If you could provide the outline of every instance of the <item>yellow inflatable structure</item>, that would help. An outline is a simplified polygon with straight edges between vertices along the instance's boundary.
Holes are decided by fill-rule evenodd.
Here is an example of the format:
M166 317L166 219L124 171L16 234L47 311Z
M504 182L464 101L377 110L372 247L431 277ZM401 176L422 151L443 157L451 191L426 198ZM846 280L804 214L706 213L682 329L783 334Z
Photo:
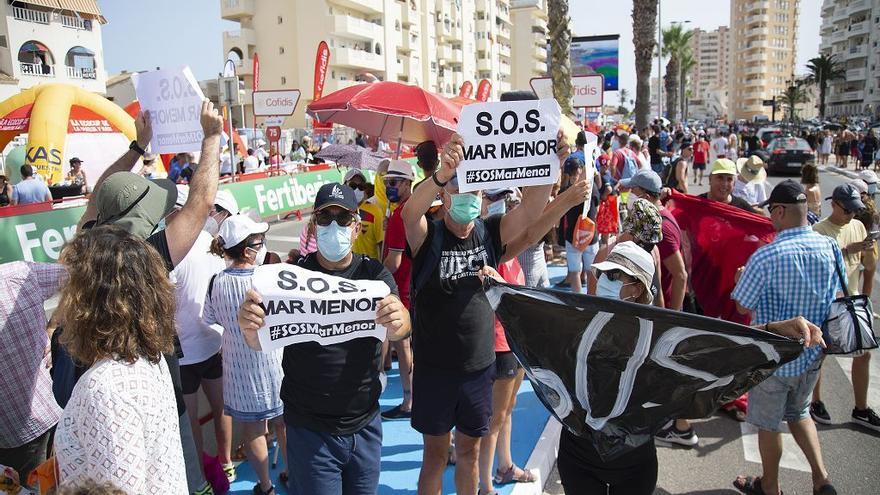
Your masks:
M38 85L0 102L0 149L4 148L10 141L23 132L27 132L28 136L24 164L29 164L51 184L60 182L63 177L64 149L68 133L103 133L112 132L121 133L129 140L135 139L134 119L117 105L101 96L71 85L56 83Z

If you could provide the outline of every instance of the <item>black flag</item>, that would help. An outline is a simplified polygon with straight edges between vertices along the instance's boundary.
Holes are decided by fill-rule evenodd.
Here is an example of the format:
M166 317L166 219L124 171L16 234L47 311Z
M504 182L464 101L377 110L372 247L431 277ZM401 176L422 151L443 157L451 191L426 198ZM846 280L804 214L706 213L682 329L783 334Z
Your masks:
M489 280L487 294L506 332L508 343L524 368L540 400L573 434L591 439L603 459L611 459L651 440L654 434L673 418L698 418L708 416L721 404L731 401L773 373L779 366L796 358L804 348L797 341L727 321L610 299L550 290L541 290L512 286Z

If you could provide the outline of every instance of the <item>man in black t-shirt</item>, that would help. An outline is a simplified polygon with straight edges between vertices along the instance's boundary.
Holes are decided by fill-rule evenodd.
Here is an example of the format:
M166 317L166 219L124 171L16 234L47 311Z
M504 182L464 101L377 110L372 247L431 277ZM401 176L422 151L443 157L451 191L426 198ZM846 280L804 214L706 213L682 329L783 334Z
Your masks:
M371 336L323 346L312 341L284 347L282 364L284 375L281 392L287 429L287 449L290 491L297 494L343 493L347 495L373 495L377 492L381 460L382 431L378 400L382 389L379 378L382 342ZM388 340L397 341L410 335L409 313L398 298L394 278L380 261L351 252L351 246L361 229L357 215L358 204L352 189L344 185L329 182L318 191L314 206L318 251L301 259L298 264L306 269L352 280L379 280L389 286L391 294L378 303L376 323L386 327ZM239 312L239 322L247 343L256 350L261 350L257 331L263 324L264 315L259 294L251 289Z
M220 142L224 122L209 100L205 100L201 106L200 121L204 135L199 163L190 183L190 191L187 202L166 225L164 229L157 230L163 220L173 210L178 193L173 183L167 179L152 181L130 171L144 154L153 134L149 112L139 114L135 120L137 139L130 144L129 150L107 169L96 183L94 196L89 202L79 224L80 229L98 225L113 224L121 226L130 233L143 239L158 251L169 272L185 258L195 242L213 208L218 187ZM210 487L204 477L200 454L196 450L183 399L177 354L181 354L179 342L175 337L176 354L165 355L171 376L177 402L188 487L192 493L205 493Z
M538 221L548 201L551 185L524 188L522 204L505 214L481 219L481 192L460 193L455 179L456 169L463 156L463 140L455 134L444 147L440 168L416 189L402 211L409 253L412 257L411 307L413 311L413 348L414 358L412 426L424 436L424 455L419 480L419 493L439 493L442 487L442 475L447 463L450 431L455 427L456 477L456 493L476 493L480 438L488 432L492 406L492 389L494 378L494 312L484 292L478 274L484 266L496 267L503 256L514 256L519 253L505 253L505 246ZM424 216L439 193L446 213L442 220L430 221ZM560 158L563 162L568 154L568 145L560 132L557 137Z

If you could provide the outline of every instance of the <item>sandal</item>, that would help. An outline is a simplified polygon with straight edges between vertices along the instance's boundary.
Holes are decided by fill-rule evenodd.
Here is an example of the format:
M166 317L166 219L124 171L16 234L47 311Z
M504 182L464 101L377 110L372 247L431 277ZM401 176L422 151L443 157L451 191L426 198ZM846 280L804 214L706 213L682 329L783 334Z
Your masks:
M760 483L761 477L759 476L754 477L750 476L743 477L739 477L733 482L733 486L740 491L749 495L766 495ZM783 493L780 489L779 495L783 495Z
M532 471L520 468L513 463L510 468L503 472L499 468L496 472L493 482L500 485L514 482L519 483L528 483L535 482L537 478ZM516 474L518 470L520 474Z
M279 473L279 480L285 488L287 486L289 480L289 476L287 472L283 471Z
M729 408L723 408L722 411L726 414L732 419L738 422L746 422L747 414L743 411L735 407L731 407Z

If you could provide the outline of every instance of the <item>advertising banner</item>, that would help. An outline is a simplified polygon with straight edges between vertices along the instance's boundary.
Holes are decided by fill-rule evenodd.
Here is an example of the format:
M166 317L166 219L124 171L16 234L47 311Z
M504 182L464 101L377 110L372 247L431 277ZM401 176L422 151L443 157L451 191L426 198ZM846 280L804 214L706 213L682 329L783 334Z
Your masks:
M300 90L295 89L293 90L266 90L253 92L253 111L255 116L288 116L293 115L301 94Z
M604 103L603 76L599 75L590 75L586 76L574 76L571 78L572 84L572 106L576 108L601 107ZM553 98L552 80L548 77L542 78L532 78L529 83L538 98Z
M260 65L259 60L258 53L254 53L253 62L253 92L259 91L260 81Z
M353 280L311 271L294 265L278 264L256 267L253 277L253 288L261 294L266 312L264 326L257 330L262 350L269 351L288 345L314 341L322 346L340 343L358 338L372 337L384 342L386 335L386 328L375 323L377 304L391 292L388 285L381 281L371 280Z
M320 99L323 94L323 90L327 74L327 68L329 63L330 53L328 45L325 41L321 41L318 46L316 57L314 73L313 100L316 101Z
M141 109L151 113L153 136L151 142L151 152L156 154L200 151L203 134L200 122L201 107L204 96L189 67L184 68L160 70L132 74L132 79Z
M733 400L768 377L780 366L798 357L804 348L798 341L722 320L606 298L550 290L508 286L491 280L487 296L504 328L509 345L524 368L539 398L551 413L573 434L590 440L603 459L614 459L647 442L653 442L653 435L673 418L700 418L710 415L722 404Z
M573 37L570 50L571 72L573 76L601 74L604 78L604 89L610 91L618 91L619 43L619 35L604 35L601 36Z
M0 263L20 260L36 262L57 262L63 244L72 239L76 232L76 227L85 210L85 206L70 207L26 215L21 215L6 217L0 217L0 245Z
M477 101L484 102L488 101L491 94L492 85L490 81L486 79L482 79L479 83L477 88L476 99Z
M459 96L466 98L471 98L474 89L473 85L470 81L466 81L460 86Z
M538 185L555 183L559 175L560 164L556 152L556 136L560 126L561 111L555 99L470 104L464 107L460 116L457 131L464 139L464 157L457 171L460 192L495 188Z

